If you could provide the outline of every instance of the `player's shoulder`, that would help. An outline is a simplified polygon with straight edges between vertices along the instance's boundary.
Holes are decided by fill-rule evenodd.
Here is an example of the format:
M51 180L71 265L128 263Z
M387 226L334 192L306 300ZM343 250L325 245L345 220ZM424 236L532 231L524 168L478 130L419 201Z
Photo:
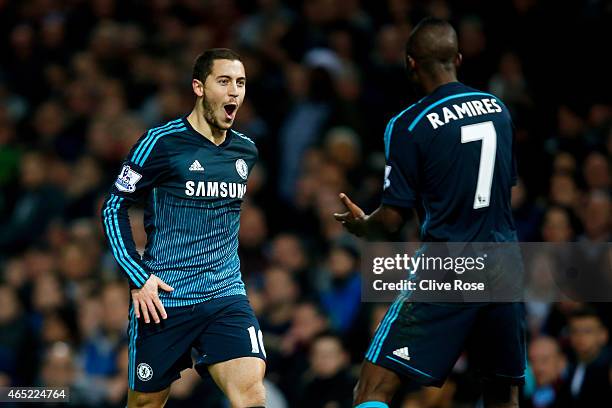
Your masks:
M479 96L485 97L492 98L507 112L507 108L501 99L496 95L490 92L485 91L471 87L457 81L454 88L451 88L447 95L441 97L449 101L462 98L469 99L472 97Z
M183 132L187 130L188 126L184 117L179 117L163 123L152 127L146 130L136 143L136 145L146 143L150 143L157 140L167 139L166 136L174 134Z
M411 104L398 113L395 114L388 122L385 131L384 136L385 152L388 158L391 140L409 140L406 138L400 136L408 134L408 125L420 111L424 98L420 100ZM400 135L395 137L394 135Z
M157 126L152 127L145 131L132 148L128 156L128 160L142 167L150 156L162 150L172 135L187 131L187 127L184 118L180 117L169 121Z
M231 128L230 132L232 132L234 136L234 140L243 148L257 155L258 151L254 140L246 135Z
M405 108L399 112L394 115L389 121L387 127L387 131L394 131L398 129L405 129L407 126L403 126L411 122L418 114L422 108L423 102L426 98L422 98L416 102L409 105Z
M395 141L392 143L412 143L415 138L404 137L409 133L407 129L408 125L418 113L419 109L424 98L410 105L392 117L387 124L384 135L384 139L385 157L389 157L392 141Z
M459 82L453 82L441 86L420 101L413 110L407 128L410 133L419 130L436 130L444 128L448 125L452 126L462 124L467 120L478 117L501 118L506 121L510 119L509 112L501 100L495 95L465 85Z
M243 133L237 131L233 129L229 130L237 137L236 139L240 142L255 147L255 141Z

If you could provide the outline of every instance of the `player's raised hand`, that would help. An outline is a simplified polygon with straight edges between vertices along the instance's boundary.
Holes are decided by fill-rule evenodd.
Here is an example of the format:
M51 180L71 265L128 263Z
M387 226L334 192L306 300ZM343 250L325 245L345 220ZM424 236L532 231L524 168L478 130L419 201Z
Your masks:
M358 206L352 202L346 194L340 193L339 197L342 202L348 211L344 213L335 213L334 218L341 223L348 231L358 236L364 235L365 222L367 217L364 211Z
M131 292L134 309L136 317L139 319L142 313L146 324L150 322L150 315L156 323L160 323L160 314L163 319L167 319L167 314L158 294L159 289L166 291L171 291L175 290L155 275L151 275L142 288L138 289L132 289Z

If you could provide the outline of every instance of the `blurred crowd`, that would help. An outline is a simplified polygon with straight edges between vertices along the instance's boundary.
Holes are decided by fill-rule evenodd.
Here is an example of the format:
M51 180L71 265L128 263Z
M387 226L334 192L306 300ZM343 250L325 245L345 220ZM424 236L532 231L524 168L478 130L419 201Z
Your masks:
M330 215L342 210L337 193L344 192L369 212L379 204L384 164L383 133L387 121L417 98L404 73L404 43L418 19L430 15L451 20L458 32L464 62L458 76L465 84L498 95L514 114L520 180L511 197L521 241L572 242L610 242L611 201L612 114L609 71L605 58L612 8L610 1L478 0L257 0L0 0L0 385L71 386L72 406L124 407L127 387L127 283L105 245L99 219L100 205L130 147L146 129L190 112L194 100L190 84L192 63L197 55L209 47L230 47L242 54L248 78L247 95L234 127L256 141L262 159L252 173L242 211L239 251L250 300L261 324L268 356L267 384L269 407L350 407L353 389L366 346L388 305L361 303L358 245ZM529 327L527 380L521 396L525 407L603 407L611 401L610 340L612 306L605 303L527 303ZM408 382L394 407L471 407L477 404L480 387L467 354L462 356L442 390L422 389ZM212 381L187 370L173 387L168 407L226 406ZM146 243L141 209L130 212L135 240L141 251ZM417 240L417 220L410 220L399 238Z

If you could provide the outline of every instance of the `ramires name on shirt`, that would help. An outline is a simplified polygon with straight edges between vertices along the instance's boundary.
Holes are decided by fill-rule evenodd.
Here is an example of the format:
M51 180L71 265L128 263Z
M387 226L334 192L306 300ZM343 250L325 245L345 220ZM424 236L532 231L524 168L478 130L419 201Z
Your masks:
M246 192L246 184L226 182L210 181L192 181L190 180L185 182L185 193L187 196L208 197L219 197L242 198Z
M442 107L441 111L437 113L433 112L426 115L427 118L434 129L435 129L448 123L453 120L459 120L466 116L469 117L497 113L501 112L502 110L496 100L492 98L482 98L484 99L473 100L457 104Z

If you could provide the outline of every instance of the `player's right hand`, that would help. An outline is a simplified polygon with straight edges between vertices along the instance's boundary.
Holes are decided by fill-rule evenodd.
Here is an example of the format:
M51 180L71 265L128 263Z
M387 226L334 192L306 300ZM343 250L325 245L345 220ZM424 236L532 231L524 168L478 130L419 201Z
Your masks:
M367 220L367 216L363 210L351 201L347 195L342 193L338 196L348 211L344 213L335 213L334 218L338 221L350 232L358 236L363 236L365 233L365 223Z
M144 317L145 323L150 323L150 315L156 323L160 323L160 314L163 319L167 319L167 314L163 305L158 295L158 289L166 291L173 291L174 289L155 275L151 275L144 285L139 289L132 289L131 292L134 310L137 318L139 319L141 315Z

